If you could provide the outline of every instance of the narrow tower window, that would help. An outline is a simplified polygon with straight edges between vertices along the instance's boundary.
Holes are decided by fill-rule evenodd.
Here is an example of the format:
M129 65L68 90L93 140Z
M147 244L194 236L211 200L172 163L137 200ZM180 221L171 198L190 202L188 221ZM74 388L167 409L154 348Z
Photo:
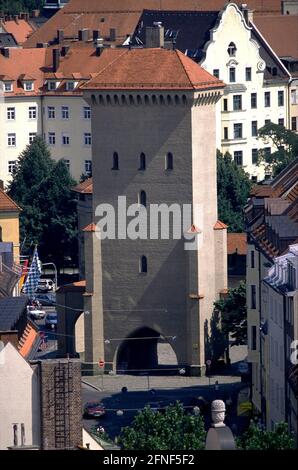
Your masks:
M147 265L147 257L143 255L142 257L141 255L140 262L140 272L143 273L147 273L148 266Z
M167 152L166 159L166 170L173 170L173 155L170 151L168 154Z
M237 49L235 43L231 42L228 47L228 50L227 50L230 57L234 57L236 54Z
M142 171L146 170L146 155L143 153L141 153L140 156L140 161L139 170Z
M139 204L144 206L145 208L146 206L147 201L146 192L144 190L141 190L139 194Z
M112 170L119 170L119 157L117 152L114 152L113 155L113 163Z

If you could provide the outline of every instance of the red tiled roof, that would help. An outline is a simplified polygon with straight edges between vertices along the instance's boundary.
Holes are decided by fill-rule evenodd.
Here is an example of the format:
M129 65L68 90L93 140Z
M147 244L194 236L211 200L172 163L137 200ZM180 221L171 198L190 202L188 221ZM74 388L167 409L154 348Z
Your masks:
M20 208L0 187L0 212L20 212L21 210Z
M127 35L133 33L139 21L141 14L144 9L153 10L163 10L218 11L222 9L228 0L118 0L71 0L68 4L51 18L26 41L25 47L35 47L37 43L42 43L52 41L56 36L58 29L64 29L64 37L77 37L79 29L87 28L92 29L100 29L102 37L108 39L110 35L110 28L116 28L117 32L117 38L116 43L123 43ZM272 13L276 14L281 13L281 0L247 0L249 8L264 13Z
M96 232L97 230L95 223L92 223L86 226L86 227L81 230L84 232Z
M227 229L228 227L227 225L222 222L218 220L215 224L213 228L215 229L213 230L220 230Z
M280 57L290 56L294 58L298 58L298 20L297 15L259 15L255 14L254 17L253 22L276 54Z
M5 21L2 22L2 25L6 32L12 34L16 40L19 45L22 45L30 36L35 30L31 24L29 23L24 19L18 19L17 21L13 20Z
M91 177L87 179L73 188L73 191L78 193L87 194L92 194L93 192L93 182L92 177Z
M239 255L246 255L247 251L247 237L246 233L228 233L227 236L227 251L228 255L232 255L232 254L236 253Z
M82 87L82 89L144 89L149 90L154 89L170 89L193 90L216 89L224 87L224 83L213 76L189 58L179 51L158 48L154 49L147 49L105 49L101 56L104 59L101 65L101 71L93 78ZM108 64L104 67L104 61Z
M38 336L38 333L34 327L29 323L27 323L26 327L20 340L18 345L18 349L21 355L25 358L28 356Z

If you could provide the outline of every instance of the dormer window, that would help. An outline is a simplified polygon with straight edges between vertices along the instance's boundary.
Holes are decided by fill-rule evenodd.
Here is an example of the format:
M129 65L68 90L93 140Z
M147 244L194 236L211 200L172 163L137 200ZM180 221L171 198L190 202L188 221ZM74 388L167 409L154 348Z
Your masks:
M4 92L9 93L7 92L12 92L13 90L13 82L11 81L7 82L9 81L5 82L4 83Z
M51 91L55 91L57 88L57 82L55 81L48 81L48 90Z
M33 91L34 89L34 85L33 81L24 81L24 90L27 91Z
M67 82L66 83L66 90L69 91L73 91L75 89L76 85L77 84L73 81L69 81Z
M228 47L228 50L227 51L230 57L235 57L237 49L235 43L231 42Z

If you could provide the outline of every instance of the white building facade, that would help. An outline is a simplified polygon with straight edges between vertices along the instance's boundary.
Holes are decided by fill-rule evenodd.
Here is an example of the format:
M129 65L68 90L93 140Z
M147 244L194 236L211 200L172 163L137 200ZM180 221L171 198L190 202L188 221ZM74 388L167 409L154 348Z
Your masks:
M219 16L217 24L210 33L210 40L205 44L204 51L205 56L201 61L201 66L226 83L225 94L222 100L217 105L217 112L221 114L217 131L217 146L223 153L229 152L235 161L255 180L262 180L265 176L264 167L256 165L259 149L269 153L273 150L269 142L265 143L257 137L258 129L270 121L274 123L287 126L288 118L288 84L290 76L284 66L251 22L253 19L249 11L240 9L237 5L231 3L226 6Z

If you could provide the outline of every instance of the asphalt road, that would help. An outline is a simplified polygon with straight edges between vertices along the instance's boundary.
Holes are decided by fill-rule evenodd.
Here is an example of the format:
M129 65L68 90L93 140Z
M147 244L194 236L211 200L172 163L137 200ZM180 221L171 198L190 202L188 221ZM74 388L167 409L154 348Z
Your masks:
M46 349L37 353L36 358L45 358L49 355L54 354L57 349L57 336L55 330L51 330L47 328L46 329L45 322L45 318L40 320L35 320L35 322L38 326L41 333L42 331L45 335L46 343L47 345ZM42 306L41 310L45 310L47 314L49 313L56 312L55 307L49 306Z
M240 383L236 384L227 384L221 385L217 393L214 386L208 386L188 387L164 390L157 390L155 399L149 391L129 391L125 393L110 391L99 391L85 384L82 385L82 394L83 404L89 401L100 401L106 406L106 416L95 419L84 419L84 425L87 430L92 430L92 428L102 426L112 439L119 435L121 428L130 425L134 417L139 409L143 409L146 403L158 400L163 400L174 403L178 400L182 402L185 406L189 405L190 400L195 397L202 396L210 402L216 398L225 399L231 395L233 404L231 411L227 416L226 423L231 426L235 423L240 432L239 420L236 413L238 393L243 384ZM210 416L205 416L205 426L207 430L210 425ZM117 416L117 410L123 410L123 416Z

